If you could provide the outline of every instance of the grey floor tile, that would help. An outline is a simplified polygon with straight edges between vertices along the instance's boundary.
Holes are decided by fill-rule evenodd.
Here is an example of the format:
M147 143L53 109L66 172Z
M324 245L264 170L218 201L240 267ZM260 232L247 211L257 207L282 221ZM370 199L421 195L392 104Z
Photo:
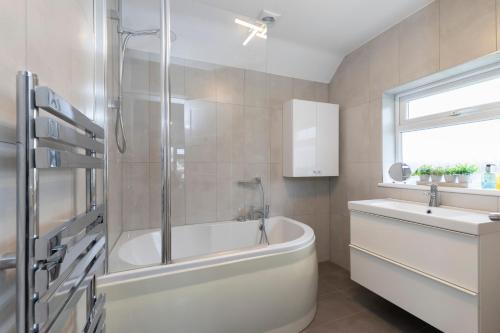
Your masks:
M389 333L395 332L410 333L435 333L440 332L428 324L351 280L349 272L342 268L331 263L320 263L319 268L318 295L318 306L317 313L312 323L302 332L307 333L342 332L351 333L376 333L380 332Z

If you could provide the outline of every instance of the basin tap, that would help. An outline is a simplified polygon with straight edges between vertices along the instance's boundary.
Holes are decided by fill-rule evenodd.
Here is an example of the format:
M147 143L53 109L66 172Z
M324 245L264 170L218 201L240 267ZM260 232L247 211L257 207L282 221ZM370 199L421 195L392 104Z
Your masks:
M432 184L430 187L429 198L429 207L437 207L440 205L439 198L438 186L436 184Z

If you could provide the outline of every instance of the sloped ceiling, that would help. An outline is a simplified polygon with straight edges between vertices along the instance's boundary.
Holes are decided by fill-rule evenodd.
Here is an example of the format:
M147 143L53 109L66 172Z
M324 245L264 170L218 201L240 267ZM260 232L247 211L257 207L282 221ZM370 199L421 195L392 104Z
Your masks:
M222 65L262 71L275 74L328 83L345 55L421 8L432 2L431 0L251 0L171 0L171 26L177 38L172 47L172 55L178 58L201 61ZM123 0L123 22L125 26L134 29L145 29L159 27L159 0ZM249 31L233 23L235 18L256 19L263 8L281 14L278 22L269 29L267 40L254 39L246 46L241 45ZM142 37L133 40L130 45L133 48L157 52L159 48L159 40L154 38Z

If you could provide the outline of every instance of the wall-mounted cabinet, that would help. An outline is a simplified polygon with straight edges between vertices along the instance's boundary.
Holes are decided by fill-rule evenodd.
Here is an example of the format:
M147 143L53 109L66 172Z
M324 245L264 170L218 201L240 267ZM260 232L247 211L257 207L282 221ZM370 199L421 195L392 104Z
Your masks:
M285 103L283 109L283 173L284 177L326 177L339 175L339 106L335 104L324 103L294 99Z

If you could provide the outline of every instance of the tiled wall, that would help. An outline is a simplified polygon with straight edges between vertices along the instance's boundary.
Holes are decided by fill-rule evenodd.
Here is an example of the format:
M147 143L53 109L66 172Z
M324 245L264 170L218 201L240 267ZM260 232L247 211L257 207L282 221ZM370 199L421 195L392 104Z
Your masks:
M282 134L282 103L288 99L297 98L328 102L328 85L258 72L203 63L175 59L171 69L172 95L175 101L172 105L172 140L174 157L172 175L172 209L173 225L178 225L232 220L243 210L252 205L256 207L260 206L257 189L238 186L236 181L257 176L262 177L268 202L271 206L271 214L291 216L310 225L317 231L319 255L321 260L328 260L329 254L330 179L283 179L282 174L281 138ZM123 211L124 230L159 227L160 218L159 183L159 110L157 101L159 66L157 62L135 52L137 58L129 64L135 86L131 87L134 92L143 91L142 97L149 96L150 102L135 97L130 113L126 113L126 123L133 123L133 127L127 127L129 142L136 140L132 145L136 160L123 159L124 198Z
M348 244L349 240L349 213L347 207L347 201L385 197L422 201L426 200L422 191L385 189L377 187L377 183L382 181L381 125L382 93L390 88L465 62L486 54L497 51L499 45L497 41L497 33L500 22L497 18L497 11L500 7L500 1L490 0L437 0L421 10L346 56L330 84L330 101L340 104L341 148L341 168L340 177L334 178L331 184L331 251L330 260L347 268L349 264ZM447 205L491 211L498 211L500 204L496 197L442 193L443 204Z
M2 44L0 55L0 130L2 139L5 140L6 133L15 133L16 117L16 96L15 83L17 71L27 69L38 74L41 84L50 86L92 118L94 111L94 46L93 5L92 1L42 0L35 1L19 0L2 1L0 15L0 40ZM76 173L63 171L57 174L50 172L42 172L40 181L41 211L41 224L64 220L82 207L78 199L81 177L77 177ZM2 215L0 221L0 254L9 251L15 251L15 235L16 231L15 212L15 167L15 144L0 143L0 211ZM0 332L15 332L15 271L0 271Z

